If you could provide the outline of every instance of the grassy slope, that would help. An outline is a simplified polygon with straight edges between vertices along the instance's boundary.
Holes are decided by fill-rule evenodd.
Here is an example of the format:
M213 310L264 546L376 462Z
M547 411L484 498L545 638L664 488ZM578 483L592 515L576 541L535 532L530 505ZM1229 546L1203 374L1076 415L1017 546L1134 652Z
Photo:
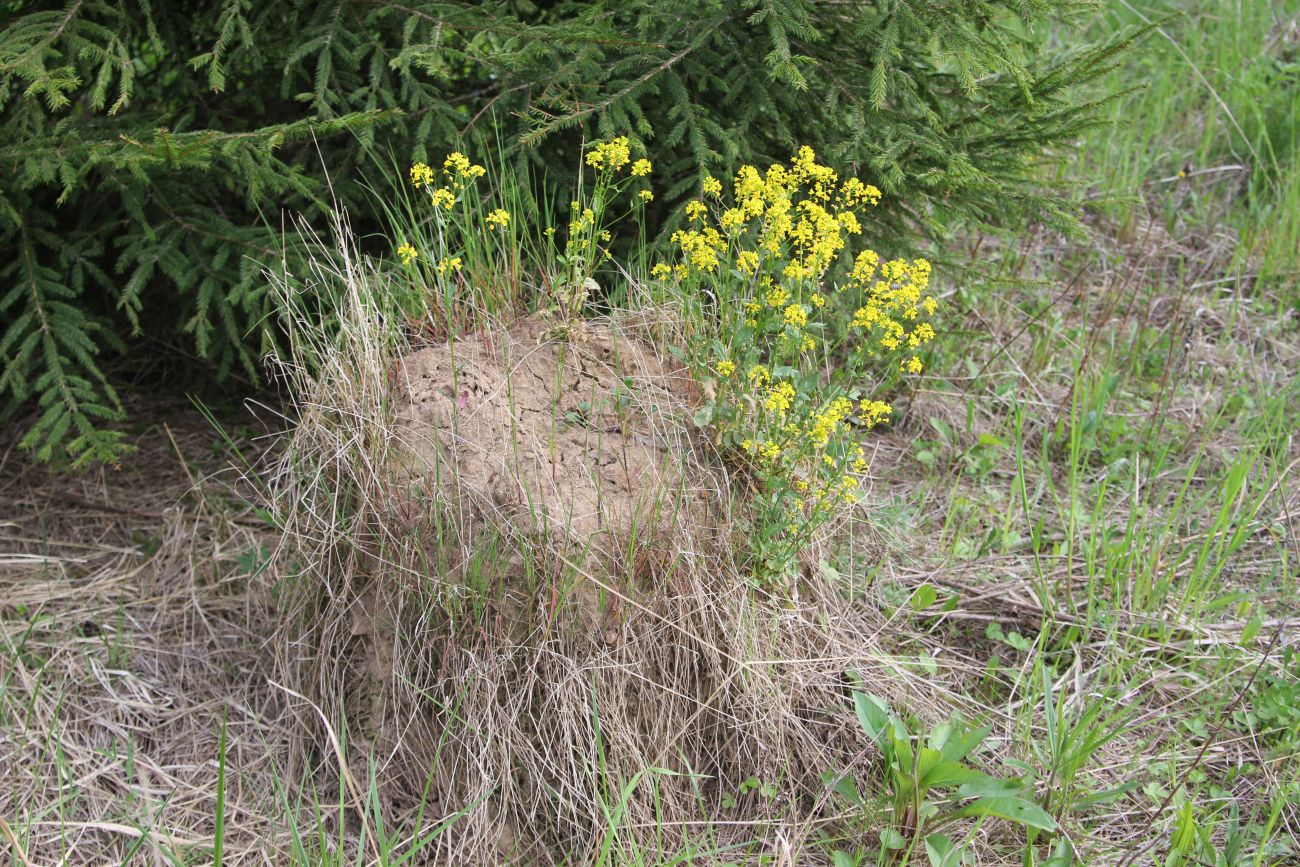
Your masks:
M895 429L875 440L869 550L834 566L869 579L861 592L899 627L890 649L898 676L943 687L955 708L994 725L993 767L1033 775L1082 863L1287 864L1282 846L1300 833L1300 668L1288 649L1296 640L1298 542L1295 419L1300 416L1295 274L1300 231L1298 2L1116 2L1109 4L1105 27L1173 14L1115 82L1151 85L1116 108L1116 125L1089 141L1075 172L1098 196L1139 196L1140 203L1097 214L1088 245L1043 236L981 247L1005 282L950 295L949 334ZM158 439L156 461L173 479L143 503L136 483L91 480L46 487L8 455L0 497L18 506L6 522L0 612L0 864L61 850L77 863L106 853L164 863L206 863L221 836L227 863L255 859L268 844L294 864L347 863L412 851L420 842L379 827L380 844L358 852L356 828L334 820L344 802L368 801L364 756L350 762L357 784L294 797L278 788L286 755L254 623L269 614L243 588L271 537L255 516L215 485L187 496L189 460L211 445L198 434ZM876 864L875 834L811 834L802 858L846 857ZM987 824L972 835L969 852L976 863L1019 862L1023 839ZM610 831L609 861L660 863L667 858ZM780 852L772 836L729 858Z
M1179 863L1273 863L1300 829L1300 672L1289 648L1297 634L1297 502L1295 419L1300 416L1296 319L1300 161L1299 3L1118 2L1110 3L1104 27L1154 20L1162 27L1116 78L1117 83L1150 85L1115 106L1115 124L1088 141L1075 172L1097 197L1136 197L1096 216L1091 246L1042 238L1000 254L1006 289L956 294L966 305L965 333L995 338L946 343L940 372L917 394L884 489L912 484L881 517L892 538L928 540L897 580L893 598L902 603L923 580L939 589L936 605L915 615L926 636L912 645L916 656L945 659L963 697L979 696L996 713L1017 757L1042 775L1085 863L1109 862L1137 849ZM1223 854L1234 827L1242 853Z

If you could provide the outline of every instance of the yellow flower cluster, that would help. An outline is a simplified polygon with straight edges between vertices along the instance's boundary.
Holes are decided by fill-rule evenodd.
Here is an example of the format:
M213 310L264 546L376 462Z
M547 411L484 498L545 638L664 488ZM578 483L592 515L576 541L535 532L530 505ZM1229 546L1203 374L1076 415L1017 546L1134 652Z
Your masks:
M448 179L450 187L435 188L435 170L425 163L419 162L412 165L409 171L411 182L417 188L429 191L433 205L449 212L457 200L455 190L463 189L466 181L483 177L487 172L483 166L473 163L462 153L457 151L448 155L443 164L443 173Z
M413 185L417 187L426 187L433 183L434 177L434 170L422 161L411 166L410 171L410 177Z
M769 412L773 413L782 418L787 414L794 401L795 393L793 386L787 382L779 382L770 388L764 401L764 408Z
M671 237L671 241L679 246L691 267L702 272L711 272L717 269L720 263L719 253L721 236L715 228L707 226L700 230L677 230Z
M804 307L799 304L792 304L785 308L783 317L786 324L794 328L801 328L807 324L808 320L808 315Z
M832 434L836 432L841 422L853 412L853 403L843 396L835 399L821 412L813 416L812 425L808 432L810 440L815 448L821 449L826 447Z
M485 219L486 224L493 229L503 229L508 225L510 218L509 212L503 209L498 208L489 213Z
M588 150L585 159L587 165L600 171L616 171L629 163L631 159L629 143L626 136L621 136L608 141L598 143ZM638 160L632 171L637 174L648 174L650 170L650 163L645 160Z
M853 313L851 327L865 332L884 350L893 351L905 348L914 351L935 338L935 331L929 322L917 322L922 310L929 316L938 308L933 296L925 296L931 276L931 265L927 260L918 258L910 262L898 259L879 264L878 256L869 249L858 256L850 278L863 292L863 303ZM921 361L914 355L902 364L905 372L920 373ZM879 279L875 279L878 266Z
M780 456L782 451L780 445L773 441L757 442L751 439L745 439L741 444L742 449L768 463L775 462Z
M442 188L431 191L431 200L433 205L449 212L457 201L455 195L450 189Z
M404 243L397 248L396 252L400 260L403 265L408 265L418 257L418 252L410 243Z
M571 210L574 216L571 219L569 226L570 235L582 232L587 229L594 227L596 220L596 215L592 208L588 207L582 207L581 203L572 200L571 205Z
M864 447L852 440L851 427L854 423L870 426L889 414L889 406L879 402L864 401L859 405L846 397L838 396L816 410L799 409L800 396L789 383L779 382L764 391L762 405L773 421L755 434L740 441L741 450L753 457L767 478L785 479L796 496L783 526L792 538L822 522L837 508L854 500L859 486L857 475L866 471L868 465ZM861 413L855 422L855 412Z
M928 293L932 267L923 259L885 261L870 248L847 257L853 237L864 234L863 211L881 202L881 190L856 178L843 179L805 146L787 163L766 167L742 166L733 177L730 198L722 181L707 176L701 180L701 197L684 205L684 224L670 239L678 252L675 260L651 268L653 278L676 285L679 299L706 328L709 348L691 361L698 376L713 380L709 416L719 442L737 443L766 490L764 526L782 527L787 545L798 546L841 505L854 499L867 459L858 434L889 420L892 410L887 402L858 397L872 360L890 352L905 356L897 362L905 373L921 372L920 347L936 337L928 318L938 306ZM774 555L770 547L762 557L779 561L792 555L792 547Z
M881 423L889 418L892 412L892 407L883 401L873 400L862 400L859 405L860 418L864 425L869 429Z
M762 173L752 165L741 166L734 179L735 207L723 208L716 221L721 232L707 238L714 249L714 255L704 255L699 248L700 237L682 232L674 239L694 271L712 272L720 261L731 259L743 273L756 273L761 263L766 271L792 283L819 282L845 245L848 236L862 233L857 208L878 203L881 193L877 188L852 177L841 183L833 168L819 164L812 148L802 147L788 166L776 163ZM697 199L684 206L689 223L708 223L709 208ZM706 177L701 185L705 196L720 197L724 186L716 178ZM754 240L750 248L741 247L738 240L752 231Z
M448 155L444 162L443 170L445 174L455 179L476 179L484 176L487 172L483 166L472 163L463 153L456 151Z

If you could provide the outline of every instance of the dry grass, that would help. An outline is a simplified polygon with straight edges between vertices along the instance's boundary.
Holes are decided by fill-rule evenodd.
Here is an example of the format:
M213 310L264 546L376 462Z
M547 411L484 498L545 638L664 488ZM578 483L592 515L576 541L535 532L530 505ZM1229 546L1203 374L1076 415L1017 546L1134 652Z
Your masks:
M227 464L214 450L211 427L197 412L151 407L160 422L138 437L139 456L120 470L65 476L29 464L6 434L0 476L0 706L0 815L22 840L9 854L18 863L166 863L160 852L211 848L214 829L219 732L225 717L231 773L226 809L236 832L227 851L259 854L280 835L275 790L289 743L282 698L267 684L270 658L264 641L276 619L262 592L251 590L245 573L254 553L275 539L262 522L210 478Z
M139 436L140 456L119 471L68 477L30 466L7 433L0 455L0 826L13 864L207 863L222 826L223 864L432 863L667 863L673 860L822 864L831 849L871 845L888 817L848 810L820 779L830 769L877 781L882 769L848 710L848 671L929 725L956 709L995 728L984 766L1006 772L1012 759L1043 771L1039 793L1063 799L1065 838L1082 863L1119 863L1142 852L1164 853L1184 783L1216 841L1227 801L1256 816L1276 805L1272 839L1298 836L1294 756L1237 718L1300 634L1294 620L1300 449L1288 424L1300 354L1294 321L1238 282L1221 282L1231 243L1165 235L1155 227L1121 247L1100 232L1086 254L1040 237L1023 266L1045 282L982 295L952 327L989 338L953 343L969 356L939 360L891 431L871 437L872 471L862 510L812 557L798 587L755 593L717 538L728 536L730 481L679 420L682 407L641 407L707 491L719 524L677 541L676 558L594 557L433 492L421 528L392 520L390 368L400 347L360 285L374 278L360 262L322 257L317 278L351 291L353 316L329 342L294 332L316 373L291 368L297 426L242 477L209 424L193 412L147 411L166 420ZM1116 735L1072 760L1052 758L1053 707ZM976 863L1011 863L1021 851L1005 825L987 824L969 842ZM600 588L600 629L578 614L576 587ZM1113 800L1084 808L1068 798L1132 784ZM1036 643L1027 653L987 635L990 623ZM1239 495L1219 496L1234 467L1253 454ZM661 341L666 321L656 314L627 327ZM1220 568L1197 565L1209 539L1211 552L1235 539ZM218 807L222 720L226 722L224 807ZM940 594L934 607L909 604L926 583ZM749 777L772 786L773 797L737 791ZM1101 433L1071 435L1094 407Z

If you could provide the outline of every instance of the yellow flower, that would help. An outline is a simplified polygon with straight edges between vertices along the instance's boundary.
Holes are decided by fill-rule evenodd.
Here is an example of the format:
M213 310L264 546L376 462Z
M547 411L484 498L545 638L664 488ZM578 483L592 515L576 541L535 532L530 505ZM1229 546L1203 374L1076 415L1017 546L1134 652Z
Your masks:
M494 229L504 229L508 224L510 219L510 215L505 209L496 209L487 215L485 222L490 227Z
M426 186L432 183L433 179L433 170L427 164L420 162L411 166L410 173L412 184L417 187Z
M697 200L688 203L685 207L685 212L691 222L701 219L707 212L707 207L701 202Z
M633 164L630 171L631 175L639 177L649 175L652 169L651 162L647 159L638 159Z
M873 250L867 249L858 254L851 274L852 280L863 285L872 279L879 264L879 255Z
M743 251L737 255L736 262L736 266L738 270L745 274L752 275L757 269L759 261L756 253L752 251Z
M585 157L586 164L598 170L605 170L614 171L626 165L630 160L630 150L626 136L622 136L611 140L595 144ZM647 162L645 171L649 172L649 163Z
M764 401L764 406L766 410L783 417L792 405L795 395L793 387L789 382L781 382L772 387L769 391Z
M933 340L935 333L933 327L928 323L920 323L909 336L909 345L915 347Z
M471 164L467 157L459 151L455 151L448 155L444 163L443 169L447 174L459 177L467 174Z
M403 265L408 265L417 258L419 254L413 246L408 243L404 243L395 250Z
M456 201L454 194L450 189L442 188L432 191L431 196L432 204L436 207L440 207L450 212Z
M651 276L656 279L667 280L672 274L672 270L670 266L664 263L656 263L651 269Z
M760 386L770 381L770 374L767 368L762 365L754 365L748 372L747 376L750 382L756 386Z
M594 212L591 208L583 208L577 219L569 223L569 229L571 235L579 233L594 225L594 221L595 217ZM578 204L574 203L575 207Z
M869 429L875 426L888 418L892 412L892 407L888 404L881 401L871 400L862 400L859 404L859 413L862 423Z
M867 185L856 178L850 178L845 181L840 190L840 199L843 204L850 207L865 203L875 206L882 196L880 190L871 185Z
M719 223L724 230L734 230L741 229L744 225L747 219L745 213L742 209L726 209L721 216Z
M802 305L798 304L792 304L784 309L784 320L786 324L796 328L800 328L807 324L808 319L807 313Z
M918 357L914 356L904 363L904 369L908 372L914 374L918 374L922 371L923 367L922 363Z
M457 178L478 178L483 176L487 173L483 166L472 163L463 153L457 151L450 153L444 162L443 169L447 175Z
M864 472L868 467L868 463L865 456L865 450L861 445L857 445L852 454L853 459L852 466L853 471L859 473Z
M715 369L718 374L725 378L729 377L735 372L736 366L731 360L724 359L718 361L715 365Z
M779 287L774 287L765 293L764 299L767 306L774 309L784 306L789 299L789 293L786 289Z
M638 196L642 202L648 203L654 200L653 192L649 189L638 191Z
M853 408L852 402L846 398L840 397L830 402L825 409L814 417L812 425L808 432L809 439L816 449L824 448L842 420L848 417Z
M710 176L705 178L702 184L703 194L710 195L716 196L721 194L722 190L722 185L720 181Z
M735 186L736 198L746 200L758 199L761 201L764 191L764 183L757 169L751 165L743 165L738 171L735 180Z
M454 257L441 261L437 265L437 270L441 276L445 276L451 272L457 272L461 270L462 266L462 261L460 257Z

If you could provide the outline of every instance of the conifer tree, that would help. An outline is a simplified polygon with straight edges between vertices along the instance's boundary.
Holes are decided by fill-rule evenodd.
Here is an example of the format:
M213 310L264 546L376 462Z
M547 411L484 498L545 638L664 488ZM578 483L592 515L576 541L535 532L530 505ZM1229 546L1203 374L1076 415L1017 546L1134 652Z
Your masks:
M509 165L537 169L560 185L575 168L574 144L582 137L628 134L655 159L659 176L677 181L660 199L665 212L707 173L726 173L742 161L780 161L802 143L885 189L884 231L942 231L955 222L1013 227L1033 218L1067 226L1074 217L1070 201L1046 186L1043 168L1095 120L1099 97L1087 93L1128 39L1059 51L1046 48L1048 29L1066 27L1086 7L1072 0L643 0L465 3L424 0L210 0L186 4L130 0L3 0L0 35L0 410L6 417L36 407L22 443L47 460L108 461L121 455L122 399L103 369L107 358L145 346L140 338L186 346L220 378L240 369L255 378L258 359L273 339L262 269L293 266L297 248L286 213L318 220L340 202L356 220L376 219L374 204L355 181L369 159L426 160L465 138L505 150Z

